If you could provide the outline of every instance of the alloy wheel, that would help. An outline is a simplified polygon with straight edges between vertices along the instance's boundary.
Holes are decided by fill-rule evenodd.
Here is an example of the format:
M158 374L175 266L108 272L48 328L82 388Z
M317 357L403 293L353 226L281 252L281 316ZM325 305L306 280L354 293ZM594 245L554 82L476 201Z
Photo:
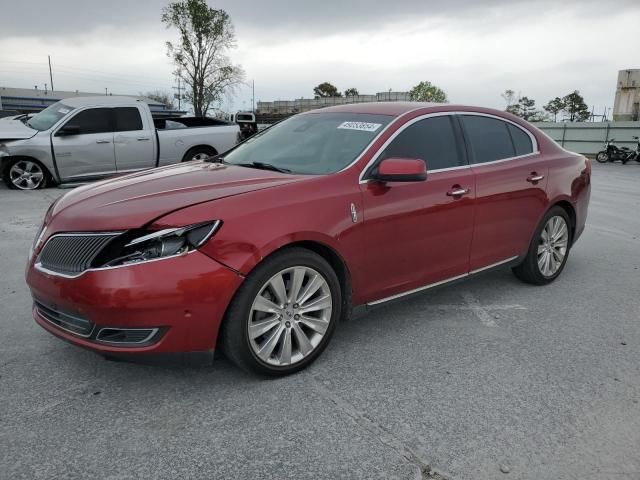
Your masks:
M560 216L553 216L547 222L541 233L539 245L537 251L537 259L538 267L543 276L548 277L554 276L559 270L563 264L567 252L569 237L569 232L566 220Z
M44 173L40 165L35 162L28 160L21 160L12 165L9 171L9 175L11 182L16 188L24 190L33 190L39 188L44 181Z
M330 325L333 301L328 281L317 271L307 266L295 266L283 270L272 277L262 286L253 303L249 315L247 332L252 351L261 360L269 365L280 366L292 365L301 361L312 353L322 341Z

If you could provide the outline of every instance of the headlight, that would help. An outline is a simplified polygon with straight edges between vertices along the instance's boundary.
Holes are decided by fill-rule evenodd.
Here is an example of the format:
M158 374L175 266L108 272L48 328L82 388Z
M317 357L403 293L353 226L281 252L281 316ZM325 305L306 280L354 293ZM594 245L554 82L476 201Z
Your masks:
M200 247L218 230L222 223L220 220L196 224L190 226L153 231L138 230L125 233L110 243L94 260L93 265L98 268L133 264L163 258L185 254Z
M8 155L8 147L4 144L0 143L0 156L4 156Z

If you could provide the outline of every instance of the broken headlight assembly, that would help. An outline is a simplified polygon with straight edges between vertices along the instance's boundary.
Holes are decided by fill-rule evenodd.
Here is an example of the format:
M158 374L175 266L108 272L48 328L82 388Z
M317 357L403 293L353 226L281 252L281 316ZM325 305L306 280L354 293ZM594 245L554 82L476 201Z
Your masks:
M153 260L183 255L197 249L210 239L220 227L222 222L217 220L211 222L201 223L179 228L172 228L154 231L144 230L129 231L110 242L97 256L92 263L94 268L101 268L130 265Z

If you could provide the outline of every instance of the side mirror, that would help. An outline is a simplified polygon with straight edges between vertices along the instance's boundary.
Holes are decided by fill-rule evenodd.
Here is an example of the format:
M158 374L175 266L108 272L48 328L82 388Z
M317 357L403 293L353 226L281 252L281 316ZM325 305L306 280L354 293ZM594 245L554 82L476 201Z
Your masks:
M384 182L412 182L425 181L427 177L426 165L424 161L420 159L400 158L387 158L380 162L377 168L377 172L372 175L373 179Z
M80 134L81 131L79 126L67 124L67 125L63 126L57 133L58 136L67 136L76 135Z

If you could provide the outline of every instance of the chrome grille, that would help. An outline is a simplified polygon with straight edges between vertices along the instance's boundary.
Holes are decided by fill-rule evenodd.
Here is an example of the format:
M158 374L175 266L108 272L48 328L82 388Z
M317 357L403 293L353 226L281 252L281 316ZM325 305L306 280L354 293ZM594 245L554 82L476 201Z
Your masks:
M62 234L51 237L44 246L38 258L38 263L46 269L55 272L71 275L81 273L89 268L93 260L96 256L107 244L111 240L119 235L118 233L92 234L89 233L85 234Z
M46 305L38 301L35 301L35 305L37 310L41 316L54 325L67 331L87 338L91 333L93 329L93 324L88 320L78 316L62 312L55 307Z

